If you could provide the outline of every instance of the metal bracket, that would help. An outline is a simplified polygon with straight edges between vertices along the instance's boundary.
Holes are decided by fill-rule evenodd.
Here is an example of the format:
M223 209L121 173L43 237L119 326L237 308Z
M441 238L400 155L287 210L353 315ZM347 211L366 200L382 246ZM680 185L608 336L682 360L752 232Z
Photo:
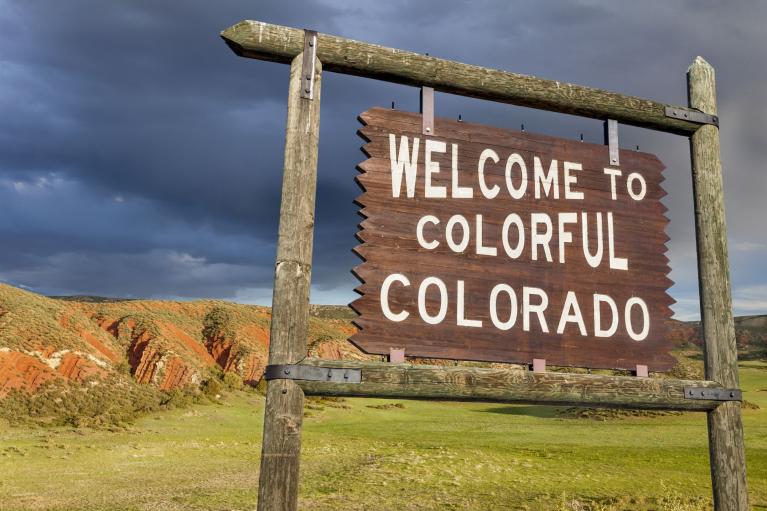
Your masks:
M405 363L405 348L394 348L390 348L389 362L394 364L398 364Z
M701 400L734 401L742 401L742 391L739 389L704 388L689 387L684 387L684 394L686 399Z
M332 368L313 366L298 364L290 364L286 365L268 365L265 370L264 375L265 380L283 379L332 382L337 383L361 383L361 370L350 368Z
M610 165L619 166L619 149L618 128L618 124L617 120L609 119L604 122L604 136L605 144L608 145L609 153L609 159Z
M420 111L422 115L422 135L434 135L434 89L430 87L421 87L420 102Z
M719 116L705 113L699 110L681 107L665 106L665 116L668 117L682 120L686 120L694 123L714 125L714 126L719 127Z
M302 76L301 98L313 99L313 95L315 68L316 51L317 41L317 32L310 30L304 30L304 44L302 66L301 70Z

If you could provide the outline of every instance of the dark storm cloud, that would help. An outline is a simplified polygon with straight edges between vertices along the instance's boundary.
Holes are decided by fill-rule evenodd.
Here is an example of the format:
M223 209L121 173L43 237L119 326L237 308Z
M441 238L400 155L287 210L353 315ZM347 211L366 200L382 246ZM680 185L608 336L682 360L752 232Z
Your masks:
M685 70L696 54L703 54L718 70L722 140L736 307L751 312L767 301L767 277L761 263L767 255L763 197L767 191L764 134L767 112L755 106L767 103L765 56L767 41L761 26L767 10L763 3L675 2L420 2L134 1L0 2L0 279L52 293L89 293L122 296L217 297L269 302L280 193L287 66L236 58L217 34L240 19L254 19L326 32L452 59L610 89L674 103L685 103ZM313 300L341 302L352 298L356 215L354 165L362 160L355 116L365 109L395 101L400 109L417 110L417 89L326 73L323 88ZM674 292L682 316L696 313L696 280L688 152L685 138L623 127L620 143L657 153L666 164ZM514 128L524 121L529 131L600 141L600 122L437 94L437 114Z

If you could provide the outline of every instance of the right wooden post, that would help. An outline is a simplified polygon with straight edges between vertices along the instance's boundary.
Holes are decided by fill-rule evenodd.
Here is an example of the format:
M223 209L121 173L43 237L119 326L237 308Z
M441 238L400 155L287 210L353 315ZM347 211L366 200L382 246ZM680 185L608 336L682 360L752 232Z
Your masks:
M713 380L728 388L739 388L736 341L733 318L723 191L719 131L715 125L702 125L690 138L698 263L700 303L704 342L705 374L707 380ZM740 401L726 401L708 413L709 450L714 504L715 511L747 511L748 499L743 431ZM717 114L715 75L713 67L701 57L697 57L688 70L688 92L689 106L713 115Z

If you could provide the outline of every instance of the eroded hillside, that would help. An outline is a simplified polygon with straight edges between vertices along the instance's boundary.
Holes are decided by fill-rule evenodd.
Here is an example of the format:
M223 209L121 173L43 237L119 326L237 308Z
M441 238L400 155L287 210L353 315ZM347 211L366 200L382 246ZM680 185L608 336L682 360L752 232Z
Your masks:
M13 390L34 391L53 379L81 383L90 380L103 380L129 374L136 383L153 385L162 390L198 386L213 374L221 371L235 373L247 384L257 385L266 366L269 338L270 309L266 307L236 304L220 301L175 302L170 301L134 300L53 299L6 285L0 285L0 397ZM354 330L341 308L314 308L308 340L309 352L325 358L363 358L362 354L345 340Z
M256 386L261 378L267 362L271 313L268 307L238 304L221 301L176 302L172 301L99 299L91 297L50 298L0 283L0 400L3 416L65 417L66 423L76 423L85 417L111 422L162 407L174 399L207 392L215 396L222 383ZM351 321L355 316L347 307L312 306L306 354L326 359L381 359L363 354L346 340L356 331ZM737 337L743 358L764 358L767 353L767 316L753 316L736 319ZM669 330L678 347L697 352L701 337L699 324L672 321ZM681 357L679 365L670 374L677 377L702 378L702 363L698 360L691 366L687 357ZM455 364L445 360L420 360L415 363Z

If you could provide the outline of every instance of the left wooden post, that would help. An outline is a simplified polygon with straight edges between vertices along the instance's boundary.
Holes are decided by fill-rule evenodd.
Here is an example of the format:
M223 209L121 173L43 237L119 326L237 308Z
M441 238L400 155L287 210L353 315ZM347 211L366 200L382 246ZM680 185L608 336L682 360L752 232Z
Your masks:
M269 356L269 364L294 364L306 356L309 313L309 299L313 242L318 144L320 116L321 63L315 58L313 94L311 99L301 96L304 79L303 53L299 53L291 62L278 244L275 269ZM265 410L259 486L258 511L292 511L297 510L304 393L292 380L276 379L268 382Z

